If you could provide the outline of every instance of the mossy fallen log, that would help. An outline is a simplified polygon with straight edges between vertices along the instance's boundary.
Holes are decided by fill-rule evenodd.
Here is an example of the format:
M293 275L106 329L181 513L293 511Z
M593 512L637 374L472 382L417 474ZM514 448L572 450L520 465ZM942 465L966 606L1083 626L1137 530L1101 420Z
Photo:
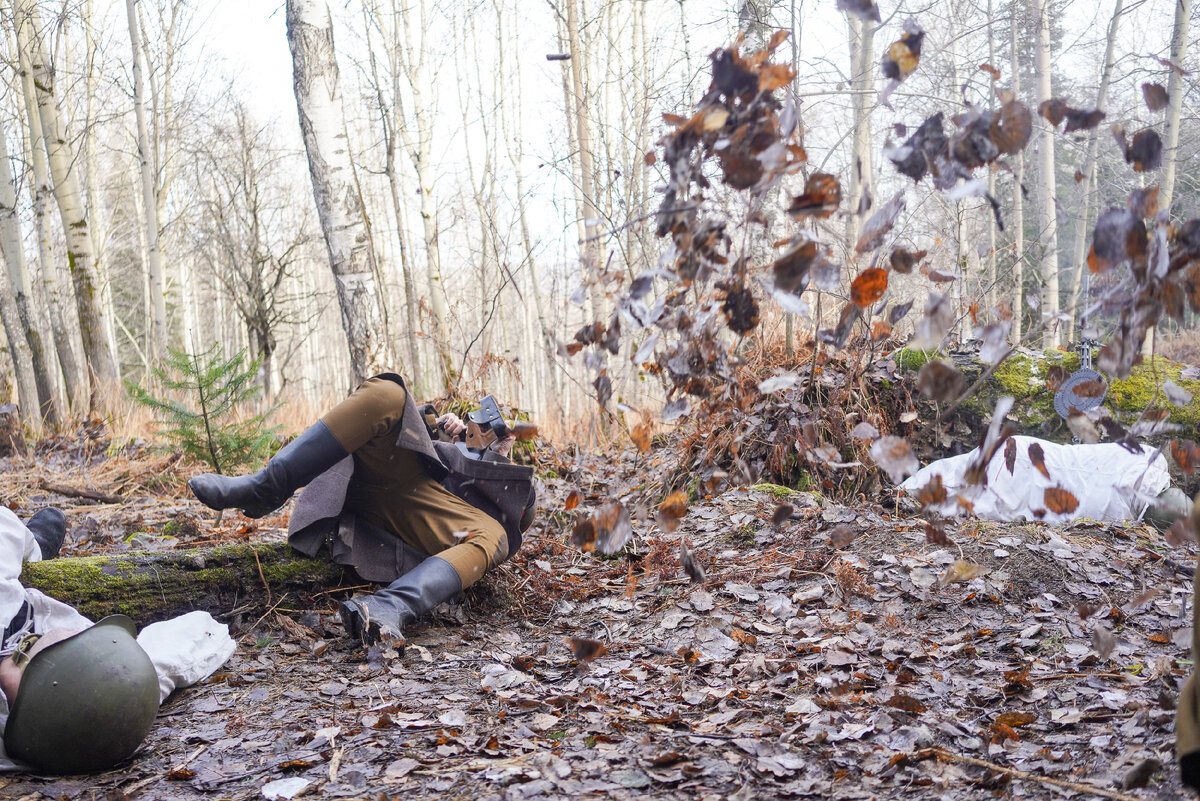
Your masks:
M230 545L213 548L173 551L150 551L56 559L26 564L20 578L23 584L76 607L83 614L94 619L116 613L126 614L143 625L194 610L205 610L219 617L259 614L280 601L289 609L310 606L315 594L361 584L353 572L326 559L303 557L284 542Z

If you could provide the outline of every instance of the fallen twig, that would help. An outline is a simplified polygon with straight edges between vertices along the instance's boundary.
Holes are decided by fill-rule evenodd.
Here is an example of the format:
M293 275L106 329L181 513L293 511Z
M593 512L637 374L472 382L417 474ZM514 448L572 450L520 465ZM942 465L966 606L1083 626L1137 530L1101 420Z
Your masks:
M41 488L49 492L61 495L98 501L105 503L114 504L124 503L126 499L122 496L84 488L80 488L69 485L56 483L44 479L38 484Z
M1003 766L981 759L952 753L939 747L934 747L914 752L913 756L919 760L933 757L944 761L970 765L984 768L1016 778L1041 783L1121 801L1141 801L1140 797L1086 783L1067 781Z

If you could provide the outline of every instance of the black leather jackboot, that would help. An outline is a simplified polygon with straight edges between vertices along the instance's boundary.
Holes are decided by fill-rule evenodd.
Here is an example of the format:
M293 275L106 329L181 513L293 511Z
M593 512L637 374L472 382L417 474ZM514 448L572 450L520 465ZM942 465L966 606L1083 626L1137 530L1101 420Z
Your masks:
M199 500L212 509L240 508L247 517L256 518L263 517L283 505L297 489L306 485L348 455L324 422L318 421L273 456L264 468L255 474L233 478L209 473L194 477L188 482L188 486Z
M32 534L41 551L42 560L52 559L58 556L66 534L66 521L63 512L55 508L45 508L34 514L25 524Z
M383 589L370 596L357 596L341 603L340 614L348 635L368 645L378 642L385 637L391 638L396 649L402 652L404 643L403 628L424 615L435 606L460 592L462 588L461 579L451 564L442 558L434 556L425 559L413 569Z

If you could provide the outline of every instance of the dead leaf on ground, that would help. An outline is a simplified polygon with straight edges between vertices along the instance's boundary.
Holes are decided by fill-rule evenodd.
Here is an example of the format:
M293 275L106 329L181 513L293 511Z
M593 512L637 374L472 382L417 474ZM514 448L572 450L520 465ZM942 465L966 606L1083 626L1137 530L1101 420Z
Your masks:
M966 582L988 573L987 569L979 565L963 560L956 560L945 572L939 580L940 585L945 586L955 583Z

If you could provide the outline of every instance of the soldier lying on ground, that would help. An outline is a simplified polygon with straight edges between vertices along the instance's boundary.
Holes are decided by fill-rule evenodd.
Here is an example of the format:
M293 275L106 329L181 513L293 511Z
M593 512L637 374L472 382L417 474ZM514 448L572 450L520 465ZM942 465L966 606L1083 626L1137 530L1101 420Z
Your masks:
M0 754L0 771L29 768L48 773L78 773L104 770L134 754L152 727L161 702L174 689L206 678L230 657L235 647L226 627L202 611L148 626L135 641L136 627L125 615L111 615L94 624L72 607L19 583L23 562L56 558L66 535L66 519L58 509L42 509L24 525L8 508L0 508L0 692L0 728L5 736Z
M188 482L197 498L212 509L241 508L249 517L261 517L282 506L299 487L306 486L290 519L289 540L296 549L312 557L327 546L333 561L353 567L362 579L389 584L374 594L344 601L339 610L348 635L370 644L386 637L402 648L404 627L476 581L516 552L533 518L535 503L531 468L512 464L507 457L515 439L508 435L485 450L467 448L464 443L433 440L439 430L455 438L466 426L455 415L441 415L432 429L417 408L400 375L389 373L371 378L280 451L256 474L234 478L206 473Z

